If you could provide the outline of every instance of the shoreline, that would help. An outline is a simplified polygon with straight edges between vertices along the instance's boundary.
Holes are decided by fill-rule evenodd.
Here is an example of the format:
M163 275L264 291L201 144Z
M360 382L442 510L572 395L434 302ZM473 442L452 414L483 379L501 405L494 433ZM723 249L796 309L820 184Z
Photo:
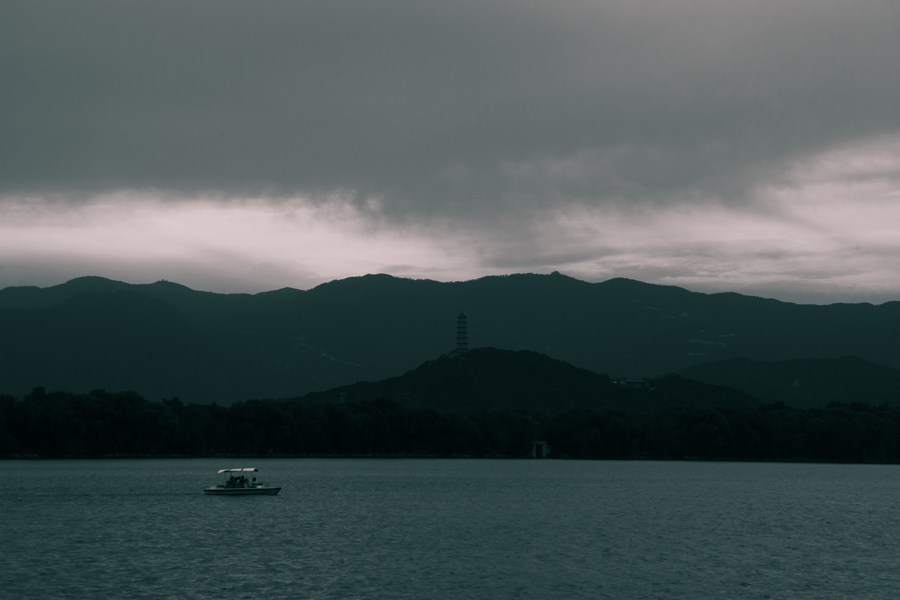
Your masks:
M11 461L94 460L103 461L126 460L183 460L187 459L246 460L275 459L361 459L384 460L414 459L425 460L497 460L520 461L605 461L628 462L696 462L759 463L861 465L900 465L900 462L846 461L824 460L798 457L779 459L768 458L754 459L722 457L621 457L611 458L591 457L549 456L541 458L518 456L487 456L465 455L411 454L397 453L399 454L268 454L264 455L252 454L219 454L202 456L177 454L106 455L98 456L67 456L49 457L31 454L0 455L0 461Z

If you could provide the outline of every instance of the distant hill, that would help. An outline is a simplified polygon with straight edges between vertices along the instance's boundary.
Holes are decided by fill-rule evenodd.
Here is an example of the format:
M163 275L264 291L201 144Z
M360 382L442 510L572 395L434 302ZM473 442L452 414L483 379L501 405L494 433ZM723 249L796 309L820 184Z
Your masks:
M703 382L731 387L755 396L765 402L782 402L798 408L822 407L833 401L848 403L856 402L873 405L889 404L900 405L900 370L851 356L831 359L798 359L770 362L742 359L732 359L696 365L680 371L681 375Z
M752 407L760 403L748 394L721 386L707 384L672 375L649 381L646 387L629 387L616 383L606 375L592 372L532 351L512 351L481 347L456 356L445 355L435 360L426 362L403 375L376 382L362 382L325 391L310 393L301 399L307 403L363 402L385 397L393 399L408 407L430 408L453 412L529 410L538 412L555 413L573 409L594 409L649 410L669 405Z
M98 388L133 390L151 399L179 396L186 402L229 402L252 397L287 398L359 382L395 377L455 347L455 316L462 310L469 316L469 346L535 351L580 368L617 377L652 377L708 362L740 357L763 361L856 356L877 364L900 368L900 302L869 304L800 305L730 293L706 294L623 279L591 284L562 275L520 274L449 283L371 275L334 281L306 291L288 288L254 295L199 292L171 282L135 285L89 276L48 288L16 287L0 290L0 391L21 396L37 386L83 392Z

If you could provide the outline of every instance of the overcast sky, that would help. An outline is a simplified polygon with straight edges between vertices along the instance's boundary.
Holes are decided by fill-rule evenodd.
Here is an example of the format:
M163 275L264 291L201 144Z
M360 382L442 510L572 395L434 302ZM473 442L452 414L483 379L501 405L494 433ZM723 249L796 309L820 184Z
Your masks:
M80 275L99 275L138 284L163 279L214 292L256 292L288 286L305 289L333 279L378 272L448 281L501 273L558 271L593 282L620 276L703 291L733 291L799 302L900 300L900 4L897 0L638 0L618 1L529 0L191 1L0 0L0 285L54 285Z

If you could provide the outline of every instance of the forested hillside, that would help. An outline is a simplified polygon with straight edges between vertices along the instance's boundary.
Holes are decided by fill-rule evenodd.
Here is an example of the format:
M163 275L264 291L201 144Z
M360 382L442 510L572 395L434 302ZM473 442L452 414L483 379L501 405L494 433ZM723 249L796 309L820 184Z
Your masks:
M83 392L98 388L133 390L151 399L178 396L187 401L228 403L252 397L287 398L359 382L396 377L455 348L455 318L462 309L468 316L469 346L534 351L610 377L655 377L707 362L735 358L765 361L852 356L900 369L900 302L869 304L800 305L730 293L709 294L621 279L592 284L562 275L523 274L448 283L371 275L334 281L307 291L287 289L252 295L202 293L168 281L138 286L90 276L49 288L17 287L0 290L0 391L21 396L37 386Z
M900 370L851 356L838 358L796 359L784 361L756 361L748 359L732 359L701 364L682 370L680 374L691 379L740 390L756 397L766 403L783 402L797 408L823 407L831 402L879 404L900 404Z
M528 410L554 414L573 409L614 409L640 411L679 404L708 407L756 407L760 402L749 394L726 387L687 379L674 374L632 382L613 381L608 375L595 373L532 351L514 351L491 348L479 348L454 356L445 355L433 361L428 361L401 376L374 382L364 382L308 394L301 399L304 403L320 403L361 402L387 397L396 399L406 406L459 412Z

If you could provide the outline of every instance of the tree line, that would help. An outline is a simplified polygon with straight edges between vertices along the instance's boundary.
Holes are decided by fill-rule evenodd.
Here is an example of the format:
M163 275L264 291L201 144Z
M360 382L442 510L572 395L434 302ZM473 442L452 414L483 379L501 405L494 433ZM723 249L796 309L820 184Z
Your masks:
M795 409L780 403L750 408L708 408L672 406L644 412L616 410L572 410L558 414L518 411L454 413L422 408L410 408L388 398L358 402L309 404L293 400L251 400L224 407L213 404L185 404L176 398L154 403L133 392L110 393L100 389L83 395L37 388L22 398L0 394L0 457L52 457L171 456L202 457L227 456L356 456L529 457L535 440L546 441L553 457L598 459L802 460L844 462L900 463L900 407L834 403L825 408Z

